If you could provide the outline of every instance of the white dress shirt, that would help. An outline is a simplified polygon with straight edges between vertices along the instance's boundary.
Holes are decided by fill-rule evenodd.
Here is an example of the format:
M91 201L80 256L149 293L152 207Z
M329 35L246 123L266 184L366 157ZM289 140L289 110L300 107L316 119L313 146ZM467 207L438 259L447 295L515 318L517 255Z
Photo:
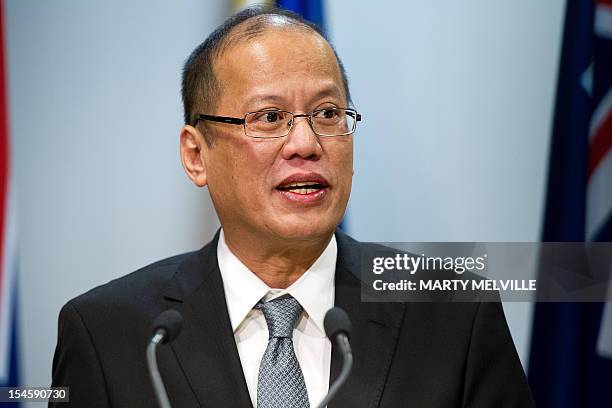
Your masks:
M217 248L218 261L223 283L231 324L249 393L254 407L257 407L257 390L259 366L268 343L268 329L262 310L253 309L260 299L271 300L289 293L300 303L304 310L296 325L293 335L293 343L297 358L302 370L311 406L316 406L324 397L328 391L331 360L331 343L325 335L323 324L325 314L334 305L334 281L337 253L337 244L334 236L322 254L315 262L299 279L286 289L270 288L244 265L231 251L225 241L223 230L221 230Z

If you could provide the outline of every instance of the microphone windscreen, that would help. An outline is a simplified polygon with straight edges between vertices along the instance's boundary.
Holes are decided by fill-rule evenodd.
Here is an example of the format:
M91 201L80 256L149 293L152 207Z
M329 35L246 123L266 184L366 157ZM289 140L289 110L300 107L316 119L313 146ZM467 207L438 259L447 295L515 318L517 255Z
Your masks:
M343 333L350 338L351 327L351 323L349 318L345 311L338 307L334 307L327 312L324 319L324 327L327 337L333 340L338 333Z
M174 309L170 309L165 311L158 315L153 324L153 333L157 333L157 330L161 329L165 330L166 334L163 342L172 342L179 334L182 328L182 323L183 319L180 313Z

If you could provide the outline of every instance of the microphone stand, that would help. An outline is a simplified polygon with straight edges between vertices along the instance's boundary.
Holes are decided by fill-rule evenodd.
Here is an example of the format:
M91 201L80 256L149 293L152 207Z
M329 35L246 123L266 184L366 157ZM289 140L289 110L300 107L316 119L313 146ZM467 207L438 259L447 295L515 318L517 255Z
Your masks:
M331 386L326 396L319 404L316 408L325 408L347 379L351 370L353 362L353 357L348 337L343 333L339 333L336 337L336 342L343 356L343 361L341 371L338 377Z
M171 408L165 387L158 368L156 352L159 344L164 341L166 331L162 329L158 329L148 344L146 352L147 363L149 367L150 376L152 381L158 402L161 408Z

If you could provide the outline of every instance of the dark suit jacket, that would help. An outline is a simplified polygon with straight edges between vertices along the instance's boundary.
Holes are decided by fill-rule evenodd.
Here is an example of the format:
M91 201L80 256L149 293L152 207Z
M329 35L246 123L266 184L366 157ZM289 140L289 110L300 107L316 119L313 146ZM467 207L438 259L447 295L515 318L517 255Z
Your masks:
M68 302L60 312L58 342L53 364L53 386L70 386L70 407L156 407L156 402L146 366L145 351L154 318L165 309L174 308L182 314L184 321L182 333L172 344L162 346L158 352L159 364L171 402L176 407L252 407L230 323L216 255L218 234L214 240L199 251L166 259L92 290ZM358 275L360 244L338 231L338 254L335 286L335 303L347 312L354 324L351 340L355 361L350 378L329 407L394 407L533 407L532 398L499 303L362 303ZM337 378L340 366L340 355L332 351L331 379Z

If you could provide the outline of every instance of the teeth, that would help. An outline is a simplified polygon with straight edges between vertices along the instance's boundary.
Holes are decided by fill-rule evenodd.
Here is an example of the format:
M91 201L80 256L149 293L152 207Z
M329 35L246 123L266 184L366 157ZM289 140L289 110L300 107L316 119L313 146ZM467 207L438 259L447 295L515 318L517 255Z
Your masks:
M298 194L309 194L314 192L317 191L316 189L304 188L300 189L298 189L292 190L292 191Z
M284 191L289 191L294 193L303 195L310 194L314 192L319 191L323 186L317 182L309 181L311 182L294 182L283 185L281 188Z
M294 183L290 183L284 186L285 187L291 188L296 187L300 187L312 185L316 184L318 183L310 182L296 182Z

